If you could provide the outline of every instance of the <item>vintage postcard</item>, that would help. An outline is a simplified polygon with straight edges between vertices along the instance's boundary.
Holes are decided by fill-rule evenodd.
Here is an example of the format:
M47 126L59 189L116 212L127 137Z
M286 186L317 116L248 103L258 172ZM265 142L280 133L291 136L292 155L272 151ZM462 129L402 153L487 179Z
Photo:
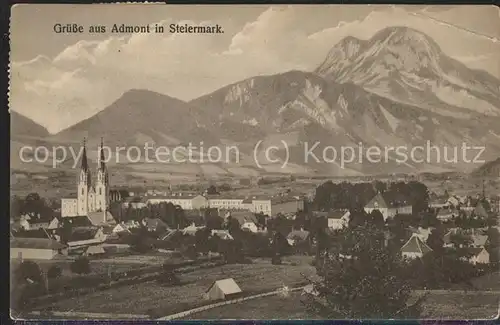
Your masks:
M493 319L499 315L500 123L500 10L493 6L302 5L178 5L130 3L85 5L29 4L12 6L10 26L10 209L11 317L15 319L117 319L121 320L268 319Z

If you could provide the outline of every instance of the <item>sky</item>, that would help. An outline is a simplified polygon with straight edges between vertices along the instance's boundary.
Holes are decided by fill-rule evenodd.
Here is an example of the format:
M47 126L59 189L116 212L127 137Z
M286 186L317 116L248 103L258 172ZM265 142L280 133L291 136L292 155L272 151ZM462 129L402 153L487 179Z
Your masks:
M461 61L472 68L485 70L500 78L500 10L493 6L398 6L348 5L230 6L135 4L106 4L86 5L22 4L13 7L11 21L11 63L10 108L36 121L54 133L95 114L109 105L129 89L147 89L184 100L190 100L213 91L221 87L253 76L280 73L294 69L311 71L324 59L329 49L346 36L368 39L380 29L390 26L408 26L424 32L435 40L446 54ZM224 30L224 34L170 34L167 26L173 23L203 25L220 24ZM166 26L163 34L110 34L111 26L116 23L133 25L158 24ZM57 34L52 30L55 23L76 23L84 26L85 32L81 34ZM93 25L106 25L109 32L102 34L91 34L86 31Z

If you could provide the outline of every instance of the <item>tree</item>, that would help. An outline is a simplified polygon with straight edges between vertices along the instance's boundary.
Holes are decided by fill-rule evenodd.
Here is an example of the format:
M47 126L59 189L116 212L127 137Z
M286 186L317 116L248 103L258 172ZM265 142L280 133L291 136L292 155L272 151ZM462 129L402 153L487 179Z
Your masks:
M366 223L341 231L342 239L325 254L317 274L321 274L321 279L313 284L318 296L310 296L307 305L324 317L329 319L392 318L417 318L419 313L419 303L410 308L406 305L412 291L412 285L405 276L405 269L406 265L399 255L384 248L384 236L383 231L372 225Z
M41 284L43 283L43 275L41 270L38 264L32 261L27 260L29 261L23 261L20 265L16 273L17 280L18 284L20 282L24 282L29 280L31 282Z
M20 216L22 214L23 204L24 204L23 200L19 197L15 195L10 197L10 214L11 218L15 218Z
M426 244L437 254L441 253L443 250L444 241L443 239L444 235L444 231L442 227L437 227L432 230L427 239Z
M232 189L232 188L230 184L225 183L220 186L220 191L225 191L225 192L233 190Z
M140 227L131 237L130 248L134 251L140 253L144 253L149 252L152 248L152 246L149 241L148 238L149 235L145 227Z
M55 265L51 267L50 267L47 273L47 277L50 279L52 279L60 277L62 274L62 270L59 266Z
M380 229L382 229L385 225L385 223L383 215L379 210L372 210L369 216L371 223Z
M273 256L280 256L280 257L284 255L289 251L289 247L290 247L286 238L280 231L275 231L272 236L271 239L270 245Z
M12 287L10 298L11 298L11 310L16 311L20 311L29 306L31 298L39 296L46 292L44 277L38 264L32 261L24 261L19 266L15 273L15 283Z
M174 267L170 264L170 263L166 262L162 265L162 272L159 278L158 279L159 282L170 285L179 285L180 281L178 277L176 276Z
M228 216L226 219L224 226L225 229L227 229L231 236L235 239L240 238L240 236L242 232L240 224L237 219L233 218L231 217L233 216Z
M196 231L195 236L195 244L196 250L197 252L206 254L209 250L209 238L211 233L210 229L206 228L203 228Z
M205 226L209 229L222 229L222 219L219 215L218 213L218 209L214 208L208 208L204 210L204 212Z
M374 183L374 187L376 191L380 193L384 193L387 189L387 184L383 182L376 180Z
M90 263L88 259L85 257L80 257L70 264L70 268L73 273L80 274L89 274L91 271Z
M216 187L213 185L211 185L207 188L206 193L209 195L214 195L219 194Z
M28 214L31 216L41 215L47 212L46 210L45 201L41 198L39 194L35 192L28 194L24 200L24 203L22 207L22 213L24 214Z
M124 210L121 202L111 202L110 205L110 212L119 224L122 220L123 221Z

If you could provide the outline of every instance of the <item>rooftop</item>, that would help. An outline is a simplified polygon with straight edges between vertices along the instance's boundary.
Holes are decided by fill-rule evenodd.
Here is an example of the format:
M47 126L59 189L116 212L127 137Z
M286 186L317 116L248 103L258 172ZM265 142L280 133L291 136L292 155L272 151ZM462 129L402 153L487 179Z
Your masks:
M56 250L65 248L66 246L54 240L41 238L11 238L10 243L10 248L20 248L43 249L49 249Z
M432 251L432 249L426 244L415 234L413 234L411 238L402 246L401 251L405 253L420 253L423 255L427 253Z
M215 281L207 290L207 292L210 291L213 286L217 286L225 295L232 294L243 292L242 291L233 278L226 278L228 279L219 280Z

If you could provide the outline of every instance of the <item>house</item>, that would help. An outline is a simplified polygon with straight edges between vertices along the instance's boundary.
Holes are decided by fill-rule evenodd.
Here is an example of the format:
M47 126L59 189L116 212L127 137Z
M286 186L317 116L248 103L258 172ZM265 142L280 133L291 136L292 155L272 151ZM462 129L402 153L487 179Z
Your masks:
M218 236L220 239L225 240L232 240L234 239L231 234L230 234L228 230L226 230L212 229L211 234L211 236Z
M341 229L347 226L349 222L350 211L346 210L341 209L343 210L335 210L327 214L327 218L328 228L333 230L337 229Z
M417 236L424 242L426 242L432 230L431 228L424 228L420 227L416 228L410 227L410 231Z
M207 299L212 300L222 300L229 299L233 298L243 292L233 278L227 278L227 279L215 281L207 290L205 293Z
M481 264L489 264L490 262L490 255L487 250L483 247L470 247L472 248L467 248L467 250L470 254L471 255L468 259L469 263L474 264L472 265Z
M252 202L251 208L250 211L254 213L261 213L268 216L272 216L272 203L271 198L263 196L256 196L251 198Z
M302 292L302 295L312 295L316 297L319 296L319 292L315 289L313 284L310 284L305 286Z
M101 228L76 228L71 230L72 231L69 237L66 241L69 248L72 249L78 247L90 245L103 243L106 239L106 237L103 232Z
M437 219L443 222L449 221L450 220L454 218L456 213L455 214L454 210L446 208L440 208L437 214Z
M41 229L39 228L48 229L55 229L59 227L59 220L54 216L50 215L40 216L41 215L35 216L30 216L24 215L26 216L21 217L20 224L21 227L27 230L32 229Z
M422 241L418 235L414 234L412 234L412 235L408 241L402 246L401 251L403 257L411 259L420 258L421 258L426 254L432 251L432 250L427 244Z
M251 232L256 233L260 230L259 229L257 225L258 222L256 217L252 212L248 211L234 211L229 213L229 214L234 220L238 221L239 224L242 230L247 230Z
M121 233L127 232L130 233L130 231L128 227L123 222L118 224L112 229L112 233L116 234Z
M38 228L40 229L26 230L21 230L12 232L12 237L19 238L39 238L57 240L55 230L50 230L42 228Z
M456 234L460 233L460 232L458 228L450 228L447 233L443 236L443 247L453 247L454 245L452 241L452 237Z
M92 221L85 215L80 215L82 216L62 217L60 220L62 227L69 226L71 226L71 228L92 227L93 227Z
M105 225L116 224L116 222L114 218L109 211L96 211L92 212L89 212L87 216L93 226L101 226Z
M486 244L488 241L488 236L486 235L474 233L470 236L473 244L470 246L477 248L484 248Z
M454 196L449 197L446 202L448 206L454 207L458 207L462 202L460 198L458 196L454 195Z
M440 209L444 208L448 208L452 205L451 204L448 199L449 198L438 198L431 200L429 203L429 207L434 208Z
M115 226L114 227L113 226L112 233L117 233L126 232L130 233L132 228L133 229L140 228L140 223L134 220L127 220L129 221L119 223Z
M86 249L84 250L83 255L88 256L102 254L106 253L102 245L90 245L84 248Z
M216 194L214 195L207 195L208 201L208 206L211 208L223 209L228 210L239 210L243 209L243 202L245 199L244 197L225 195Z
M67 246L60 243L56 241L51 239L39 238L11 238L10 243L10 259L38 259L47 260L54 259L58 255L67 255Z
M398 214L405 214L412 215L412 206L404 202L394 202L384 198L384 194L378 193L365 205L364 209L366 213L370 213L375 210L381 211L385 222L388 218L392 218Z
M168 225L160 219L158 218L146 218L142 220L142 222L143 226L147 228L147 230L151 232L156 231L160 231L168 228Z
M309 239L309 235L310 235L309 231L303 230L305 229L302 229L298 230L294 230L290 232L287 236L287 240L289 244L293 246L294 245L298 242L305 241Z
M159 204L163 202L172 204L180 206L183 210L187 210L200 209L205 208L209 206L209 200L205 197L201 195L196 195L189 193L173 193L169 195L150 195L145 198L147 204Z
M475 207L472 213L477 217L485 219L486 218L488 218L488 212L484 205L484 203L480 202L475 206Z
M174 229L167 229L164 233L158 236L158 239L164 241L169 241L175 238L179 239L178 238L183 236L184 235L182 230Z
M304 203L305 199L299 196L293 196L287 195L285 196L279 196L271 198L271 216L275 216L279 213L286 215L291 214L295 214L300 211L304 211Z
M199 230L205 227L203 226L195 226L197 225L193 222L194 223L190 223L192 224L188 226L181 230L184 235L189 235L194 236L198 230Z

